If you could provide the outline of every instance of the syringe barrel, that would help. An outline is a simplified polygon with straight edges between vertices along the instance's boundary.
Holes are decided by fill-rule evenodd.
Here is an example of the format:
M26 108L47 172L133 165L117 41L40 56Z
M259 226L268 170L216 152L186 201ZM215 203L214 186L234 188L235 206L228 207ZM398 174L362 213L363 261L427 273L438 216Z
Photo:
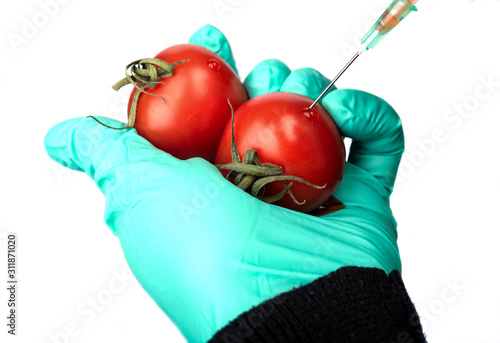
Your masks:
M384 12L370 30L363 38L361 43L362 43L366 50L372 48L396 26L410 13L417 10L414 4L419 0L394 0L391 4Z

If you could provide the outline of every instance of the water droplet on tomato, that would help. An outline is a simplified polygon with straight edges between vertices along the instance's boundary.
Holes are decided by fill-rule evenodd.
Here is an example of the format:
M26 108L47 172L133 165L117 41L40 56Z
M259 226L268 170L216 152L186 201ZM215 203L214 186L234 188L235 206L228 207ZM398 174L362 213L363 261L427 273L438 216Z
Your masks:
M220 65L219 61L218 61L214 59L209 59L207 63L208 67L214 71L219 71L220 69Z
M310 108L305 108L303 109L303 113L309 120L313 121L317 121L319 119L319 115L317 111L313 108L309 109Z

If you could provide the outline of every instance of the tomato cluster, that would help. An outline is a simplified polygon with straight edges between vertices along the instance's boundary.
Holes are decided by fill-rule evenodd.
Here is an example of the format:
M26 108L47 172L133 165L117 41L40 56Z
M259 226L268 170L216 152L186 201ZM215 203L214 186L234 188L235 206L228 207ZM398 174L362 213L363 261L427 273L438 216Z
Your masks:
M234 112L234 124L228 123L221 137L216 157L216 164L228 164L232 162L231 147L232 143L236 146L241 156L253 149L258 155L260 164L266 163L279 166L282 170L281 177L266 184L265 190L261 196L265 199L283 191L288 184L293 183L293 187L272 203L281 206L303 212L309 212L319 207L331 196L338 187L343 176L345 165L345 148L340 132L328 112L321 105L315 105L311 110L307 109L313 100L299 94L280 92L276 92L255 97L245 103Z
M136 96L137 86L130 98L129 109L135 105L135 130L155 146L180 159L200 157L216 164L228 179L264 201L295 210L308 213L318 208L328 200L337 188L343 175L345 164L345 150L342 138L331 116L319 104L308 110L312 100L298 94L279 92L259 96L249 100L245 88L234 71L222 58L205 48L190 44L181 44L164 49L155 58L176 66L171 76L158 80L152 88L147 88ZM255 173L247 170L263 170Z
M247 92L234 71L223 59L208 49L192 44L180 44L168 48L162 51L155 57L171 64L180 61L186 61L175 66L175 70L172 76L161 80L162 82L148 92L157 96L144 93L140 94L137 104L137 113L134 126L139 134L144 137L158 148L167 152L180 159L186 159L192 157L201 157L209 161L214 162L219 139L231 115L231 110L227 102L228 98L236 109L248 99Z

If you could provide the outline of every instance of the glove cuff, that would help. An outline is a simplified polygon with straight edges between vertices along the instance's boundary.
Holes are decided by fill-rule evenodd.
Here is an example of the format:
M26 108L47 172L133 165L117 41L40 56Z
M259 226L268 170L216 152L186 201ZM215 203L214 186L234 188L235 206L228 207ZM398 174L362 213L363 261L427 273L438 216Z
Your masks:
M408 295L399 272L394 271L388 276L384 271L374 268L344 267L308 284L277 296L242 314L214 335L208 343L291 342L364 342L426 342L417 312Z

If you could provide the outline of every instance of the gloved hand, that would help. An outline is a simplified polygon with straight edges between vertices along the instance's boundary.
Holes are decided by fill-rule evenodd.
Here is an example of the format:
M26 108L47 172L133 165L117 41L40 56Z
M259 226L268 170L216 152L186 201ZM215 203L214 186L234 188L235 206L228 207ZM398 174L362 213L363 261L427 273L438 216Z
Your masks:
M261 202L224 179L218 169L203 159L195 158L183 161L155 148L133 130L110 130L90 118L76 118L65 121L53 127L46 136L45 145L49 156L66 167L88 173L106 197L105 222L119 240L128 263L135 276L147 292L175 324L189 342L204 342L241 313L279 294L308 283L344 266L376 267L388 273L401 268L397 243L396 223L388 203L403 150L403 133L398 115L384 100L360 91L338 89L323 97L322 104L334 118L343 135L353 139L344 178L335 196L345 204L345 209L320 217L304 214ZM328 83L327 79L313 69L302 69L291 72L282 62L269 60L258 64L246 78L245 84L251 97L277 90L299 93L315 99ZM230 48L224 36L212 26L206 26L196 33L189 42L202 45L214 51L234 65ZM122 123L101 117L102 122L119 128Z

